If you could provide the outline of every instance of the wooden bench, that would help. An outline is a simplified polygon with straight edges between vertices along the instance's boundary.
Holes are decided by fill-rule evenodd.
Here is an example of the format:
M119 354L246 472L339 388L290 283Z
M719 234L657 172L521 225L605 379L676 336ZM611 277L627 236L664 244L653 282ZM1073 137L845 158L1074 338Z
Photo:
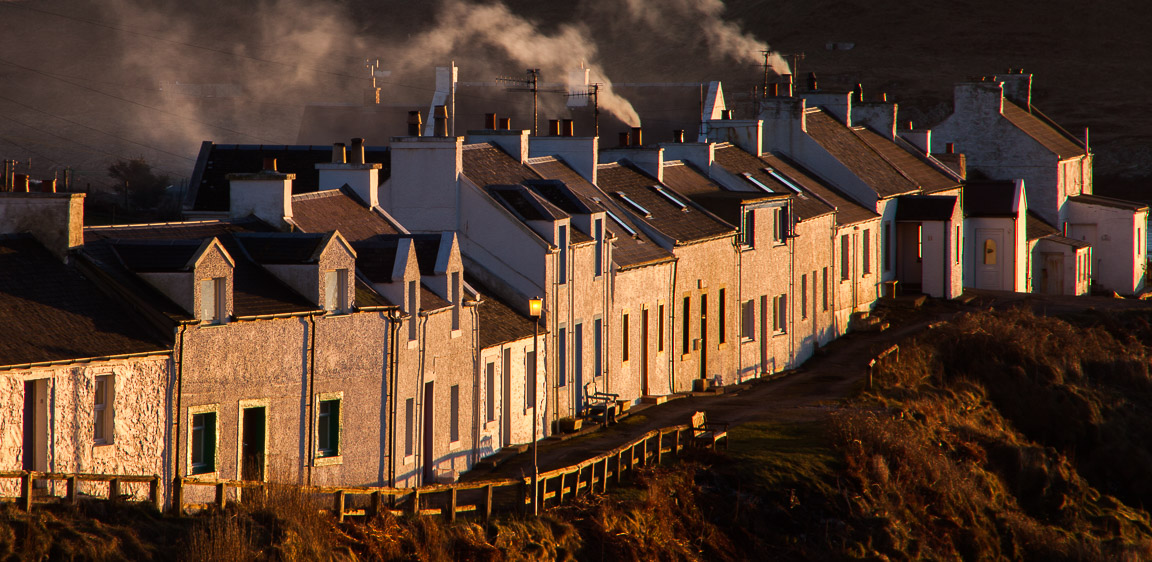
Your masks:
M712 448L714 452L718 442L723 438L725 450L728 450L728 437L727 432L729 423L720 422L708 422L706 418L706 413L702 411L697 411L692 415L690 425L692 439L697 446L703 447L707 446Z

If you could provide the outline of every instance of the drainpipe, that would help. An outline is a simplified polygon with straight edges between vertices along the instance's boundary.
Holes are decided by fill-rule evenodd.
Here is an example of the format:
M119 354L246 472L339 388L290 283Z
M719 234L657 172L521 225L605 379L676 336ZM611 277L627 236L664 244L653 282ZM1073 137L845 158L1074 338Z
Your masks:
M733 240L733 244L737 258L736 264L737 282L737 298L736 309L738 312L739 321L736 327L735 347L737 355L737 364L738 368L736 381L736 385L742 382L743 374L743 357L742 348L743 344L742 340L743 334L742 332L744 323L743 314L742 269L742 261L741 234L744 234L741 226L740 233ZM753 212L753 210L741 208L741 224L745 212Z
M677 362L675 358L677 354L675 351L675 313L676 295L675 291L676 287L678 270L678 259L671 261L671 283L669 287L669 300L668 329L667 334L671 336L672 341L668 342L669 370L668 374L669 388L669 395L675 394L675 370Z
M461 293L460 298L463 306L469 307L472 313L473 357L474 376L473 393L473 436L470 454L470 464L474 465L479 459L479 446L482 420L484 419L480 412L480 397L481 377L479 329L478 314L478 307L484 301L478 300L464 302Z
M181 324L177 338L179 347L177 354L176 377L176 395L175 399L176 405L175 419L173 423L174 433L172 438L174 453L172 468L173 478L167 482L169 500L172 500L171 486L173 486L176 478L180 478L180 436L180 418L182 410L182 374L184 343L187 324Z
M788 336L789 344L788 368L794 367L795 363L795 338L796 314L793 313L796 307L795 298L795 252L794 233L795 217L791 198L789 198L787 205L787 223L788 231L786 234L786 241L788 245L790 262L789 265L789 294L790 308L788 322L790 324Z
M417 459L417 466L422 467L418 481L422 485L429 484L424 479L424 464L429 461L423 455L425 432L429 429L424 427L425 414L423 409L428 406L424 401L424 390L426 382L426 361L427 323L428 313L424 311L419 311L412 321L422 320L421 325L422 335L419 344L420 351L419 356L420 383L417 389L417 395L420 399L419 416L419 422L413 419L413 423L421 429L416 434L417 438L414 444L414 453Z
M390 421L388 425L388 450L389 476L388 480L389 486L394 488L396 484L395 480L396 418L398 405L397 400L397 385L399 360L398 353L399 349L398 342L399 333L402 327L401 321L404 315L393 309L388 314L390 335L389 350L389 387L387 400L389 401L390 413Z
M311 487L314 463L315 415L315 349L316 331L315 316L309 314L308 318L310 326L309 333L308 364L308 428L308 449L306 453L307 465L307 485Z

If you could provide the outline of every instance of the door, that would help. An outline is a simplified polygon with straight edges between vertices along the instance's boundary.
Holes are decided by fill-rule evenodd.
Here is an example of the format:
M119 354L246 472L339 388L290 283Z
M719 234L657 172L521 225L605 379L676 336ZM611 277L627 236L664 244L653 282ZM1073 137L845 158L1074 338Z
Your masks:
M422 461L423 467L423 484L433 483L434 479L433 469L435 464L433 460L434 416L435 409L434 398L434 382L425 382L423 408L423 422L422 426L423 436Z
M700 300L700 379L707 379L708 332L707 317L707 305L708 299L706 294L702 294Z
M1097 224L1069 224L1069 237L1078 240L1087 242L1091 245L1093 249L1097 247ZM1097 272L1101 271L1102 263L1099 253L1093 250L1091 254L1095 259L1089 271L1090 279L1095 280L1097 277Z
M241 467L241 479L247 481L264 481L265 477L266 431L266 417L267 411L265 407L252 407L243 410L242 423Z
M648 330L649 322L649 309L643 308L641 312L641 320L640 333L641 331L640 363L642 395L650 395L649 382L649 334Z
M582 415L584 403L584 396L585 392L583 374L583 354L582 323L577 323L574 328L574 346L573 361L575 385L574 393L575 407L578 416Z
M22 470L47 472L48 444L47 403L47 379L29 380L24 382Z
M1041 278L1043 294L1059 295L1064 294L1063 287L1064 255L1061 253L1042 253L1043 262L1042 279Z
M1003 273L1005 254L1003 245L1004 239L1004 229L976 229L976 288L998 290L1003 290Z
M897 277L901 284L910 285L909 289L919 291L922 283L922 229L920 223L897 223L897 254L896 258L897 272Z

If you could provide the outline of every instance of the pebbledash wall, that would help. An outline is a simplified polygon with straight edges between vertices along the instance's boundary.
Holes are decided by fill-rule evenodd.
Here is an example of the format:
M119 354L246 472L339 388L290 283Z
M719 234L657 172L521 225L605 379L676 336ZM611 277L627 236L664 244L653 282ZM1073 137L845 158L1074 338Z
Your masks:
M167 424L171 397L167 394L170 356L167 352L140 357L0 371L0 471L17 471L23 469L25 382L32 382L36 392L35 419L40 440L34 445L39 454L34 469L40 471L79 473L165 475ZM97 377L111 376L113 401L105 408L108 416L105 427L113 429L111 435L102 442L96 441L94 404ZM107 483L80 482L78 493L100 495L107 494ZM143 500L148 497L148 484L122 484L122 492ZM0 497L20 494L19 479L0 479ZM64 482L49 484L59 487L55 492L62 493Z

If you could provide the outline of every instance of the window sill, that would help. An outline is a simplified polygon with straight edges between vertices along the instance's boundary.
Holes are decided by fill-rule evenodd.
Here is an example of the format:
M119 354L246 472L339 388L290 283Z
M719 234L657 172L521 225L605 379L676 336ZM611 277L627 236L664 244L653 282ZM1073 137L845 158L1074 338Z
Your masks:
M449 447L449 451L457 451L461 449L462 448L461 441L457 440L450 443Z
M415 456L413 455L409 455L404 457L403 456L402 465L405 466L411 466L414 464L415 460Z
M348 311L327 311L324 316L324 318L342 318L349 317L353 314Z
M410 339L412 340L408 340L406 347L410 350L416 349L418 346L419 340L417 339Z
M718 349L722 350L726 348L728 345L729 344L725 341L718 344Z
M226 322L207 322L201 321L199 328L202 329L214 329L226 327L229 324Z
M778 332L773 332L772 336L774 337L778 337L787 335L787 331L776 331Z
M754 337L741 337L740 342L742 344L750 343L754 343L756 341Z
M322 466L338 465L342 465L343 461L342 459L342 455L334 455L336 456L318 457L314 460L313 465L317 467Z
M692 353L681 354L681 361L686 361L693 357Z
M462 336L462 330L460 329L455 329L451 331L450 339L454 339L458 338Z
M186 476L186 478L202 481L212 481L219 480L219 473L215 471L209 472L191 473Z

